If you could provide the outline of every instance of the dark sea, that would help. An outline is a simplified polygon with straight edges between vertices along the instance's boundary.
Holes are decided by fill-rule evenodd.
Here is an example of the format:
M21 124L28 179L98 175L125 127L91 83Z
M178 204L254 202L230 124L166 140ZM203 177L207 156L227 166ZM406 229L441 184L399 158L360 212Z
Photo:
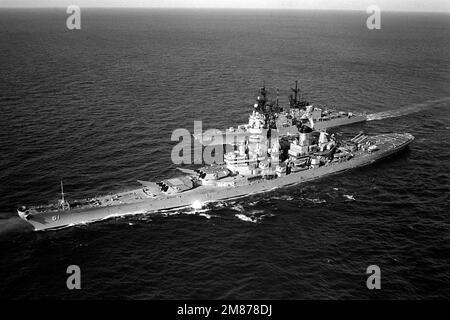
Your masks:
M450 14L427 13L381 13L381 30L368 30L366 12L254 10L82 9L81 30L67 30L65 9L0 9L0 298L27 299L420 299L450 298ZM178 174L171 160L172 131L180 127L193 131L194 120L203 120L203 128L224 128L245 123L263 80L273 98L278 87L280 103L284 105L295 79L312 103L333 105L340 110L369 113L371 122L333 129L338 136L351 136L363 129L366 133L411 132L416 138L408 150L382 162L304 184L238 200L209 204L201 210L189 209L123 217L49 232L35 232L15 214L16 205L47 203L57 200L61 178L69 200L134 188L138 179L155 181ZM381 290L368 290L366 268L372 264L381 268ZM82 290L67 290L67 266L80 266Z

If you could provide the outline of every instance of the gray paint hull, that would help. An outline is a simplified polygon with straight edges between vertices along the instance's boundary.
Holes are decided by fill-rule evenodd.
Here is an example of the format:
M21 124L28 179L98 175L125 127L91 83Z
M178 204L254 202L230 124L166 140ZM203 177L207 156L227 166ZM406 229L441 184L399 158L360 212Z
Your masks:
M373 153L366 153L347 161L289 174L272 180L263 180L239 186L231 187L211 187L203 186L178 194L155 199L147 199L132 203L107 206L103 207L86 209L77 209L68 211L48 212L35 214L27 221L32 225L36 231L41 230L62 228L72 225L92 222L107 219L112 217L145 213L159 210L174 209L192 205L194 201L207 202L212 202L248 196L252 194L269 191L278 188L302 183L333 174L336 174L357 167L368 165L374 162L390 156L404 149L414 138L409 134L407 138L400 139L400 143L379 150ZM384 135L386 136L407 137L404 135Z
M344 117L332 119L325 121L318 121L314 123L314 129L316 130L320 130L334 127L347 125L364 122L368 120L366 115L355 115L349 118L348 117Z

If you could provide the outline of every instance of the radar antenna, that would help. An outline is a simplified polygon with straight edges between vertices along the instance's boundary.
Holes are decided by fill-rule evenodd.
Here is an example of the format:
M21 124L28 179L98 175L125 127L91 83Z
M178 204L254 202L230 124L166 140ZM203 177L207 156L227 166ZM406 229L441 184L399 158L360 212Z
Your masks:
M297 104L298 100L298 94L300 91L300 89L298 89L298 82L296 79L295 84L295 89L293 88L290 89L294 92L294 100L293 100L295 105Z

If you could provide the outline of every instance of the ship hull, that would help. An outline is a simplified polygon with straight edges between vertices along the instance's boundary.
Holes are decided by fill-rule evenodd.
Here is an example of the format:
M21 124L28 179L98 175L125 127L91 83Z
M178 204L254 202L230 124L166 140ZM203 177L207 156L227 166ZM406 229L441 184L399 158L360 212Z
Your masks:
M362 154L347 161L293 173L271 180L262 180L248 184L231 187L214 187L202 186L182 193L159 198L149 198L138 202L85 209L78 209L67 211L56 211L33 214L27 221L33 226L36 231L42 230L57 229L73 225L93 222L119 216L139 214L162 210L174 209L189 206L196 202L203 203L221 201L244 197L257 193L266 192L278 188L285 187L302 183L355 168L365 166L390 156L404 149L415 139L410 134L394 135L382 135L390 138L392 142L382 145L379 151L371 153Z
M314 122L314 129L317 130L323 130L329 128L347 125L364 122L368 120L366 115L354 115L351 117L340 117L324 121L318 121Z

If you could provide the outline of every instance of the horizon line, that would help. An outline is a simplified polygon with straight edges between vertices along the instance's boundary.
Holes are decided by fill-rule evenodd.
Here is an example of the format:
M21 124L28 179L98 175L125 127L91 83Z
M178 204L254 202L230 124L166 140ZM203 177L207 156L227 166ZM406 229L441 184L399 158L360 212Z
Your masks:
M308 11L352 11L365 12L365 9L350 9L328 8L330 9L322 8L299 8L277 7L256 8L252 7L211 7L203 6L195 7L173 6L169 7L165 6L79 6L81 7L91 9L190 9L195 10L199 9L228 10L256 10L260 11L273 10L279 10ZM68 7L62 5L52 6L42 5L38 6L16 5L7 6L0 5L0 9L64 9ZM439 13L443 14L450 13L450 9L446 11L426 10L407 10L391 9L385 10L381 8L382 11L386 12L390 12L417 13Z

